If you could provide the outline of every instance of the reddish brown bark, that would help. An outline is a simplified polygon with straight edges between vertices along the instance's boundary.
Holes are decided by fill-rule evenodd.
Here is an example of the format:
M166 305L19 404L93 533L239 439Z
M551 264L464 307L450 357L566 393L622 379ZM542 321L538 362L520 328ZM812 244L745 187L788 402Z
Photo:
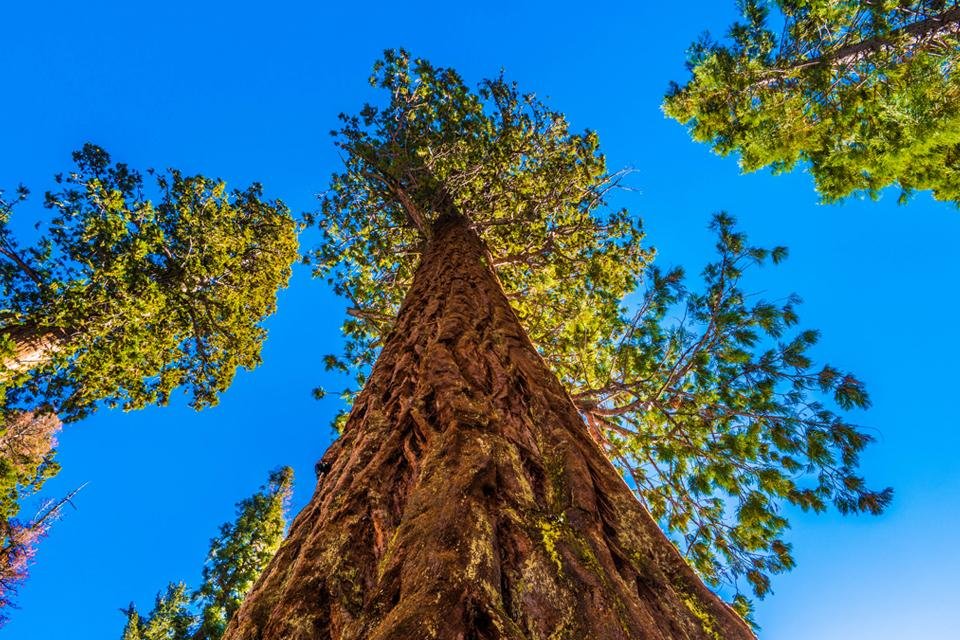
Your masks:
M323 458L331 467L319 480L313 499L294 521L289 536L227 629L224 640L548 639L753 639L745 622L700 583L589 436L569 396L528 340L488 263L484 247L464 219L449 214L434 226L432 239L398 319L338 441Z

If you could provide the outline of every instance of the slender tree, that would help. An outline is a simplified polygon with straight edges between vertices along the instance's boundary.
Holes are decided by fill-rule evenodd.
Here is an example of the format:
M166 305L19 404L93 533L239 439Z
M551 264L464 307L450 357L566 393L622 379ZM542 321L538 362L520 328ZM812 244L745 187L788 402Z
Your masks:
M794 304L749 303L738 282L747 264L785 255L749 246L726 215L715 219L720 260L705 270L706 292L694 295L683 290L681 274L647 268L651 253L639 247L640 228L626 212L603 213L603 196L620 178L607 172L595 133L572 134L563 118L500 77L471 92L454 72L389 50L370 81L390 93L389 104L346 117L338 136L347 171L335 177L319 218L324 240L314 256L318 270L350 301L346 354L328 359L328 366L356 371L364 385L342 423L342 435L320 461L316 495L294 522L289 536L227 628L227 640L322 638L750 638L753 634L740 617L706 588L659 526L670 532L708 582L745 574L760 594L767 589L767 573L790 567L789 546L778 537L787 523L777 510L782 500L819 510L831 499L845 510L881 510L890 492L870 492L854 473L859 452L869 439L813 398L822 389L846 407L867 404L860 381L829 367L815 371L805 353L816 333L781 338L796 319ZM687 321L665 322L667 310L686 304ZM646 291L638 305L623 300L643 281Z
M237 517L234 522L223 524L217 537L212 540L200 588L189 594L184 583L171 583L164 592L158 594L150 615L141 616L133 603L123 611L128 618L121 640L219 640L228 622L251 587L279 546L286 528L285 511L292 492L293 470L286 467L272 472L267 483L254 495L237 503Z
M265 334L261 321L274 311L277 290L285 285L298 251L295 225L283 203L263 200L260 185L229 193L223 182L199 176L188 177L175 170L153 175L153 185L123 163L112 164L105 150L89 144L74 154L76 170L56 178L59 189L46 195L45 204L52 211L36 243L22 247L10 224L15 207L28 197L22 186L13 200L0 199L0 516L5 521L0 542L5 548L28 549L44 530L12 521L23 498L36 492L57 470L53 440L62 420L79 419L103 403L128 409L166 403L175 388L187 388L197 409L216 402L218 394L229 386L238 367L255 368ZM24 577L26 553L0 556L0 570Z
M745 0L739 3L743 18L730 29L728 40L719 42L706 38L692 46L689 64L693 77L683 86L673 85L663 105L668 115L689 126L694 139L708 143L721 155L736 153L745 172L769 166L779 173L799 164L808 164L822 198L830 202L858 192L873 196L890 184L900 185L903 199L915 190L931 190L936 199L960 203L960 176L957 172L957 159L960 154L960 88L955 71L960 55L960 4L952 0L775 0Z

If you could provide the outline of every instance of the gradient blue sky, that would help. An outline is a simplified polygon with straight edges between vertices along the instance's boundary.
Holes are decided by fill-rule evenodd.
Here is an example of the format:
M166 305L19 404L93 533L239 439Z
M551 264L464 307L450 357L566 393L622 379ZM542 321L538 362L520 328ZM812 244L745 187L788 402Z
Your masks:
M816 356L858 373L868 384L875 407L855 417L879 439L863 458L868 480L897 488L893 506L881 517L791 514L798 569L773 581L775 593L757 605L762 638L781 640L955 638L959 623L957 531L960 527L960 437L954 391L960 352L956 342L959 212L922 194L901 208L892 192L879 201L820 206L807 174L740 176L734 160L715 157L660 114L659 102L669 80L684 77L683 50L703 29L721 32L733 17L733 0L674 3L621 2L431 3L185 2L73 1L2 3L0 69L5 94L0 105L0 186L29 185L38 196L17 214L32 219L53 173L68 169L70 151L92 140L135 167L172 166L222 177L238 187L258 179L296 211L311 209L339 161L328 136L340 111L355 111L372 96L366 81L370 66L384 48L402 46L439 64L454 67L471 83L506 68L508 75L567 114L575 127L598 130L611 167L634 166L633 190L616 198L643 218L662 265L683 264L694 274L711 255L712 241L705 227L712 211L727 209L758 244L789 244L792 256L783 266L756 273L752 288L771 298L800 293L802 325L823 330ZM329 443L336 400L312 401L312 386L338 387L322 370L321 355L337 350L343 304L301 267L280 300L260 370L242 374L218 407L196 414L178 400L170 407L127 414L109 410L67 428L60 439L61 474L44 491L53 497L88 482L67 516L44 542L3 638L118 639L124 620L118 609L135 600L143 609L169 580L197 583L209 539L233 514L233 503L253 492L275 465L292 464L299 478L292 511L306 504L313 486L312 465Z

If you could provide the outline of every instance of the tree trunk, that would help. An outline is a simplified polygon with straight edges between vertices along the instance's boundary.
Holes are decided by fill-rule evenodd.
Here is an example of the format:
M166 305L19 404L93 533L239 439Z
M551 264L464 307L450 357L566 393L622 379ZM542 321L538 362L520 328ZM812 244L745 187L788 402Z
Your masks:
M229 625L224 640L339 640L502 639L753 639L748 626L695 576L591 438L568 394L533 347L509 305L482 244L465 219L450 212L434 225L431 241L392 331L362 393L358 396L342 435L325 454L314 497L293 523L290 534Z
M46 328L40 328L30 325L14 325L0 329L0 339L7 338L12 342L13 351L2 360L3 367L0 371L0 382L5 382L11 377L30 370L49 361L63 345L65 332L61 330Z

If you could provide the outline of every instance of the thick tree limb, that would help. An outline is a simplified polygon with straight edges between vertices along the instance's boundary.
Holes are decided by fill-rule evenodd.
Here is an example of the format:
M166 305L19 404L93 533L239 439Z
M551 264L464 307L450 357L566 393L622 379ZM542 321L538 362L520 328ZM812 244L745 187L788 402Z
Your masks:
M960 6L956 6L941 13L894 30L889 33L875 36L839 48L831 53L788 65L782 68L770 69L779 77L769 78L761 83L764 86L772 86L784 75L801 70L829 66L839 69L848 67L867 58L876 53L904 45L900 40L907 39L907 47L915 47L926 41L941 43L947 37L960 35Z

